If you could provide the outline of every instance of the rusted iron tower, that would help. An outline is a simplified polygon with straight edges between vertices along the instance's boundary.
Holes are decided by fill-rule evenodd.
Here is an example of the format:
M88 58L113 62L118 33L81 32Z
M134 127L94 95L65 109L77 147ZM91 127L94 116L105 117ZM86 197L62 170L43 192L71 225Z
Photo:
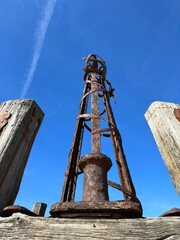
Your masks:
M106 68L105 61L96 55L91 53L86 59L84 70L85 72L84 79L85 85L80 105L79 113L77 120L75 132L69 156L68 165L66 173L60 202L56 203L51 207L50 212L53 217L73 217L77 216L90 217L129 218L140 217L142 216L142 207L140 202L137 197L128 167L125 155L123 150L121 137L117 127L110 103L110 98L114 96L114 90L111 85L111 84L106 78ZM112 165L111 159L107 156L101 153L101 137L110 137L112 140L113 147L120 180L120 184L115 183L107 179L107 173ZM81 151L83 139L83 133L86 128L91 134L91 153L81 157ZM74 203L77 179L79 174L84 174L84 178L83 201L75 202ZM123 192L124 199L120 201L109 202L108 186L109 185ZM101 122L104 117L105 114L108 123L106 128L101 128ZM100 98L104 105L104 111L100 113ZM90 105L91 113L87 113L88 105L88 101ZM91 127L86 123L90 121Z

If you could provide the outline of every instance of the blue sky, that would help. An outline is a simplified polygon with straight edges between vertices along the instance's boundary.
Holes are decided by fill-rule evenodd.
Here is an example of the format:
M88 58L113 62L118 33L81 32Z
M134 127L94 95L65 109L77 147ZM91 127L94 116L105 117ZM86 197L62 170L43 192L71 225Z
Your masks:
M172 208L180 205L179 197L175 189L153 138L152 134L144 117L145 112L153 101L163 101L180 103L180 84L179 80L180 74L180 0L94 0L89 1L81 0L1 0L0 9L0 77L1 81L0 96L0 101L23 98L34 99L45 113L45 117L34 144L30 155L16 203L31 209L34 202L47 202L48 208L54 203L59 201L72 140L81 97L83 89L83 71L84 61L81 59L91 53L96 53L106 61L107 67L107 78L115 88L116 104L112 102L115 118L123 139L123 144L130 170L137 194L142 203L145 217L155 217ZM109 189L110 200L121 200L121 194L115 190ZM113 168L109 174L110 179L118 182L115 163ZM82 187L81 180L77 192L76 200L81 200ZM114 159L110 141L107 155ZM84 153L89 153L89 148L84 148Z

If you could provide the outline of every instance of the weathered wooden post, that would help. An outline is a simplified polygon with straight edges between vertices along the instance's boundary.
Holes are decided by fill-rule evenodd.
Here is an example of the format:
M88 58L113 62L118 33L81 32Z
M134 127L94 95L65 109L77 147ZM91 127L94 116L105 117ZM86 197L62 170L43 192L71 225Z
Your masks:
M167 168L173 181L175 188L180 196L180 105L172 103L162 102L157 101L152 103L145 114L145 117L148 123L151 130L160 152Z
M3 208L14 203L16 196L18 192L23 174L27 161L32 145L44 116L43 112L38 106L35 101L31 100L9 100L11 101L4 102L0 104L0 216L2 213Z
M46 214L45 213L47 207L47 204L45 203L38 202L34 204L32 209L32 213L33 212L39 216L43 216L42 217Z

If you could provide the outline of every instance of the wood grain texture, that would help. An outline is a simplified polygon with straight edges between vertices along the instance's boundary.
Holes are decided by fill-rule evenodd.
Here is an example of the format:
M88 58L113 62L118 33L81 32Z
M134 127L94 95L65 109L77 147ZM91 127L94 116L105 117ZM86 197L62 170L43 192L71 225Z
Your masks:
M145 114L145 117L148 123L153 135L162 157L167 168L173 181L175 187L179 195L180 195L180 124L179 120L175 117L174 110L176 109L180 109L180 105L178 104L163 102L153 102L150 106Z
M18 192L21 181L27 161L32 145L41 123L44 115L43 113L36 103L32 100L11 100L0 104L0 112L7 112L10 116L7 122L1 130L0 135L0 215L4 207L8 205L12 205L15 199Z
M38 240L42 239L45 240L53 240L57 239L59 240L63 239L68 240L84 239L88 240L92 239L109 240L116 240L114 239L123 240L142 240L180 240L180 217L145 219L76 219L69 219L65 218L59 219L49 218L29 217L19 213L12 216L13 217L4 218L0 218L0 239L3 240L17 239L22 240L29 240L33 239Z

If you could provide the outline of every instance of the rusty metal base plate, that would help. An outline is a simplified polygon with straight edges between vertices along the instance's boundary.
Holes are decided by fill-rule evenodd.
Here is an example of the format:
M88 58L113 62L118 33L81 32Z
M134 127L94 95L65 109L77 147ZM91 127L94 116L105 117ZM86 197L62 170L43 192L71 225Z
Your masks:
M80 201L82 202L59 202L51 206L50 213L52 217L63 218L74 218L78 217L89 218L140 218L142 217L142 207L140 203L128 201L104 202L86 202Z

